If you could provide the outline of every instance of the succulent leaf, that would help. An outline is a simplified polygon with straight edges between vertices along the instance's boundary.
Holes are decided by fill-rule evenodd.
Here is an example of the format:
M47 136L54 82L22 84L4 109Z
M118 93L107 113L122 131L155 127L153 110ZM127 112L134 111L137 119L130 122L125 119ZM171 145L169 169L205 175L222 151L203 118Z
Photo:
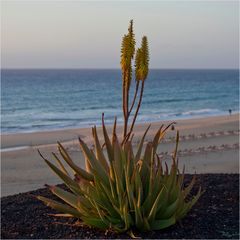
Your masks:
M143 137L142 137L140 142L138 148L137 152L135 156L135 162L136 162L140 159L142 150L145 137L147 133L151 126L150 124L144 133Z
M71 168L73 171L73 172L78 174L82 177L87 180L93 180L93 175L89 173L83 169L82 169L75 164L72 160L70 156L68 154L64 147L59 143L58 144L59 151L63 158Z
M97 133L96 126L92 129L94 141L96 153L96 157L107 172L109 171L109 167L106 159L102 151L100 143L98 137Z
M94 176L97 177L103 181L106 185L109 185L107 173L103 166L101 165L95 156L89 149L85 143L79 138L79 140L80 146L82 150L87 158L87 160L88 160L92 170L94 172Z
M57 196L70 205L74 208L78 208L78 200L77 196L69 192L65 191L62 189L56 186L50 186L49 188L53 194Z
M108 155L108 159L110 162L111 164L111 162L114 158L113 157L113 148L110 141L105 125L104 120L104 114L102 114L102 126L104 138L105 143Z
M83 216L75 209L65 204L60 203L56 201L52 200L42 196L37 196L37 200L38 199L43 202L48 206L57 211L69 214L73 216L79 218Z
M154 230L160 230L168 227L174 224L175 224L176 220L174 216L170 217L172 218L167 219L155 220L151 225L151 229Z
M47 160L44 161L47 163L47 164L53 171L54 172L61 178L64 182L73 192L77 194L82 195L83 193L76 182L73 180L63 172L59 169L53 164Z
M60 160L54 152L52 152L52 154L56 160L59 166L64 173L69 176L69 174L64 166Z

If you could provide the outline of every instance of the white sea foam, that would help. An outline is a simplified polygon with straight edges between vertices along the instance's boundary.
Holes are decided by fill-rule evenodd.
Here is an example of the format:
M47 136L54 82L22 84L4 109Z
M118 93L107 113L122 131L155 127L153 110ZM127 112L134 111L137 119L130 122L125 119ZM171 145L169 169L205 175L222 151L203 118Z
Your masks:
M0 152L7 152L21 150L29 148L29 146L17 146L19 147L14 147L4 148L0 149Z

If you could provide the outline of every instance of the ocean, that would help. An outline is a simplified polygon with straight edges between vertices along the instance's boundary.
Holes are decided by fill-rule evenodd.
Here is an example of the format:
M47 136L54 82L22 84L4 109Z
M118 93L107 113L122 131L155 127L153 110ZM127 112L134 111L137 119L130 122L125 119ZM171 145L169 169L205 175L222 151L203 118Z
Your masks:
M115 115L118 119L118 124L123 122L122 114L121 87L122 89L121 71L116 69L111 69L101 70L97 69L47 70L11 70L3 69L1 72L1 133L30 132L82 127L97 125L101 125L101 113L105 112L105 120L107 124L112 124ZM137 121L137 123L167 120L193 118L224 115L228 114L228 110L231 109L233 114L239 112L239 70L163 70L151 69L145 84L145 90L142 104ZM135 88L133 79L133 89Z

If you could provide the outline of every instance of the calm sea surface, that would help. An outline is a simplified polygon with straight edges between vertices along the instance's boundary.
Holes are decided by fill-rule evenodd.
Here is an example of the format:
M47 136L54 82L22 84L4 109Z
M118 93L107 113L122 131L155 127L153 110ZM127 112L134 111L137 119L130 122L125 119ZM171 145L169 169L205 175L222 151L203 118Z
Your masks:
M1 130L3 133L26 132L65 128L85 127L86 126L99 125L101 120L101 113L105 112L106 123L112 123L114 116L118 116L118 121L122 123L121 92L121 70L97 70L91 69L89 70L2 70L1 75ZM145 122L172 119L193 118L197 117L223 115L228 114L228 110L232 108L233 112L239 112L239 70L150 70L148 79L146 80L144 97L137 122Z

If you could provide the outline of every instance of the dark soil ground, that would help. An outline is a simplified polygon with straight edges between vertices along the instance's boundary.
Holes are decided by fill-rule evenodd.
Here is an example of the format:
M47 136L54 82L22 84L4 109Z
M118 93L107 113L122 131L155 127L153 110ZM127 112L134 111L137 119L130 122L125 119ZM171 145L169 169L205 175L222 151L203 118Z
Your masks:
M185 218L179 223L162 231L158 231L142 233L135 232L135 235L142 238L155 239L215 239L239 239L239 174L202 174L197 176L197 180L196 189L200 184L206 192L205 192L197 203ZM105 232L93 228L83 227L76 225L77 219L56 218L48 213L56 213L32 196L41 195L53 198L50 192L46 189L40 189L38 190L12 196L4 197L1 200L1 239L30 239L38 238L45 239L82 239L80 238L92 239L96 238L100 239L107 238L117 239L129 238L128 234L115 234L111 232ZM189 174L185 178L189 180Z

